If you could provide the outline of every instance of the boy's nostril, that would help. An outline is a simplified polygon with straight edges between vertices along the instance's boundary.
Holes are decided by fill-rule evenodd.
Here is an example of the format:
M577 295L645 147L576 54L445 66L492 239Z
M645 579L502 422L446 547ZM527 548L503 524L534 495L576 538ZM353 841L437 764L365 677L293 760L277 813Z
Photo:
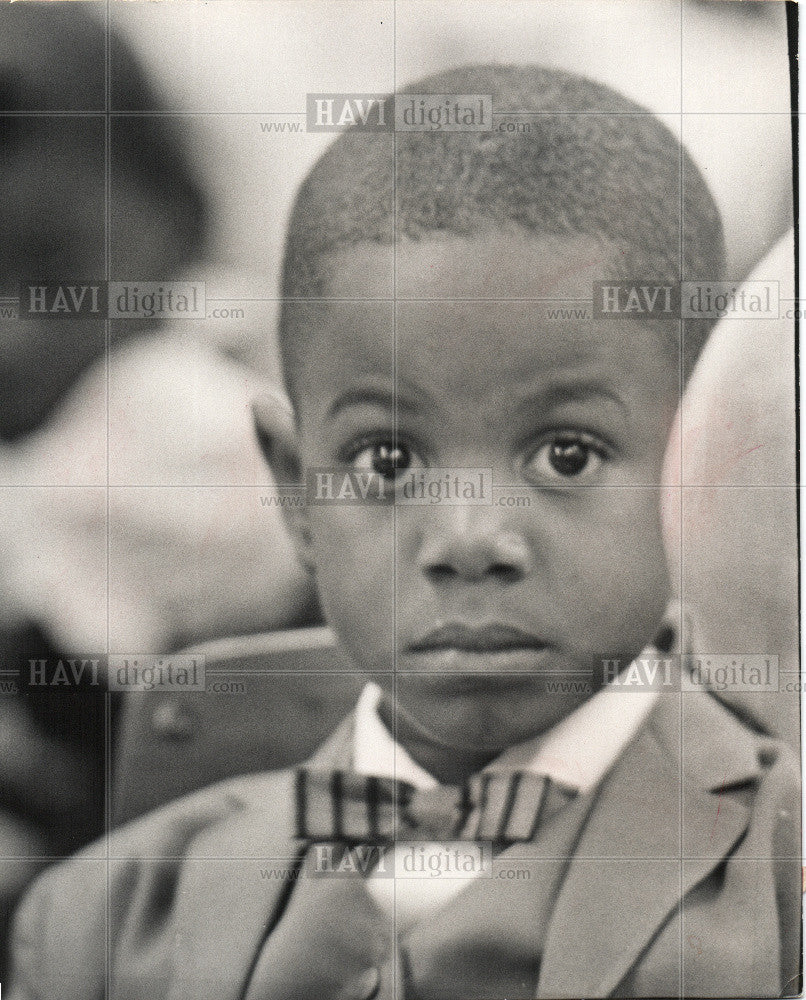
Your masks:
M523 577L523 572L519 569L509 564L499 563L490 567L489 574L501 582L509 583L516 582Z
M514 583L521 579L524 574L519 568L506 563L496 563L483 567L465 567L455 566L448 563L439 563L427 567L426 574L433 583L445 583L461 577L479 581L485 578L491 578L503 583Z
M433 548L429 547L421 555L420 568L433 584L466 582L470 583L491 582L506 584L520 581L529 573L531 565L530 554L525 541L517 536L501 533L486 532L481 534L458 535L438 542Z
M444 582L456 576L456 570L450 565L445 563L428 566L427 573L432 581L436 583Z

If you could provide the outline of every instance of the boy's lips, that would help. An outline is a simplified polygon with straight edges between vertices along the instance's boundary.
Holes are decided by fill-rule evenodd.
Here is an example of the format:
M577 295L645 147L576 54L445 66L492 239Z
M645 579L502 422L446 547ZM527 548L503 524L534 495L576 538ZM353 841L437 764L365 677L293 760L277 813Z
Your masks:
M436 653L454 651L473 654L489 654L544 650L547 644L534 635L516 627L499 623L492 623L474 626L456 622L439 626L408 646L407 652L417 654Z

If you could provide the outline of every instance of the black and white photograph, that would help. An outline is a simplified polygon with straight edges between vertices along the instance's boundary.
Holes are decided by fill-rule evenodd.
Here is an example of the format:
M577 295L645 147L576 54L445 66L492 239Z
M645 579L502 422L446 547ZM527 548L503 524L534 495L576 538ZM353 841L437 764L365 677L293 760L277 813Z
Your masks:
M794 998L803 995L799 390L798 3L776 0L0 0L0 998L14 1000L570 1000L582 998Z

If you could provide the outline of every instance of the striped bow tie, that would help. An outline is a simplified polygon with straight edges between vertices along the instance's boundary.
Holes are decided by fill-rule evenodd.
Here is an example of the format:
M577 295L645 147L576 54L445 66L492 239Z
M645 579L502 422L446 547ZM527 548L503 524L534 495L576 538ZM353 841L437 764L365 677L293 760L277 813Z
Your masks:
M445 786L424 790L402 781L359 774L351 771L320 771L301 767L295 772L296 836L307 840L387 843L410 840L477 840L503 843L533 840L539 824L572 799L576 792L532 772L484 773L474 776L461 786Z

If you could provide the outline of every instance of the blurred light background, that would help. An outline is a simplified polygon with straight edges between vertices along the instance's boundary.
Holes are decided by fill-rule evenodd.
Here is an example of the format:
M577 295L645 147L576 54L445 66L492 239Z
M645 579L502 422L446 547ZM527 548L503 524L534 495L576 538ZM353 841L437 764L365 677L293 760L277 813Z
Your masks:
M628 0L520 0L462 0L437 4L429 0L404 0L395 4L374 0L288 0L275 4L220 0L215 3L113 4L112 22L130 42L177 110L187 113L175 122L191 139L195 162L213 196L219 264L227 270L212 287L223 296L276 295L284 225L296 187L331 137L323 134L261 132L262 122L304 123L306 92L388 92L428 73L469 62L535 62L582 72L621 91L662 116L684 141L713 188L726 224L730 279L743 279L791 224L791 139L787 48L783 4L726 0L656 0L649 4ZM273 305L253 303L249 315L270 322Z

